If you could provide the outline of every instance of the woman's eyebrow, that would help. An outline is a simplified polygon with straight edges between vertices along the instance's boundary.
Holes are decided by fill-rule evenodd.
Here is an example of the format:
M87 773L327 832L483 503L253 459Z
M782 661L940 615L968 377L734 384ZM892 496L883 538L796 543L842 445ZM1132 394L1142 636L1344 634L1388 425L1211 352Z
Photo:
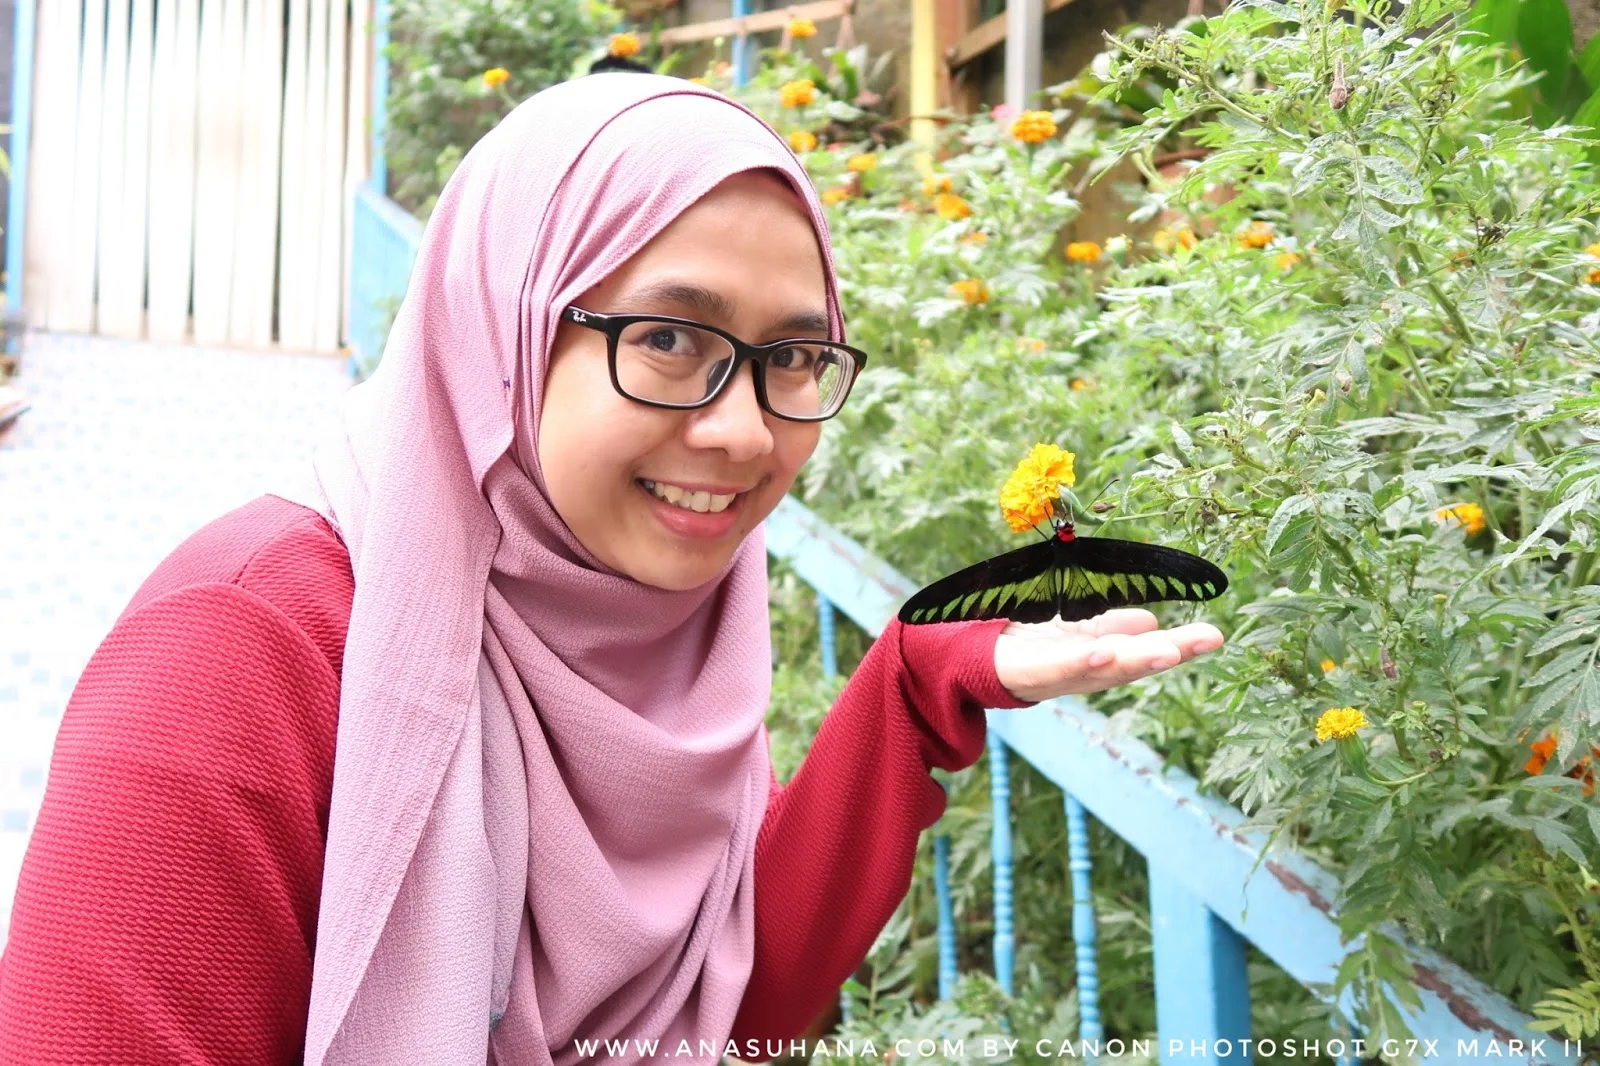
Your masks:
M666 281L648 285L625 296L624 303L647 305L665 303L689 308L715 321L727 322L735 317L733 304L719 292L692 283L676 281ZM828 332L831 322L825 312L809 310L790 313L772 326L777 332Z

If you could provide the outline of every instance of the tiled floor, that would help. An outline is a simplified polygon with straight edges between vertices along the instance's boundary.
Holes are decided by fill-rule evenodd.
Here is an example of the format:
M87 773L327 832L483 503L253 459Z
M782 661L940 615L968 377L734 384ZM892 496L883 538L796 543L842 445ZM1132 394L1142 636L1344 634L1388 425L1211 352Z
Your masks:
M314 442L333 425L337 402L350 383L343 360L328 357L135 344L84 337L34 335L26 339L17 383L27 391L32 407L0 439L0 945L4 942L18 870L46 779L55 729L80 671L144 577L185 537L208 521L289 480L308 463Z

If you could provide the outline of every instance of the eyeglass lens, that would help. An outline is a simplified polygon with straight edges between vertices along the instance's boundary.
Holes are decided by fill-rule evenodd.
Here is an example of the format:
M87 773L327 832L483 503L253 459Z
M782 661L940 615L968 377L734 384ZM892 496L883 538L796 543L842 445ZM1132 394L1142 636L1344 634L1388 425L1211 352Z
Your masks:
M617 377L624 393L639 400L685 405L697 403L721 386L734 362L734 350L726 339L708 331L675 323L641 321L623 328L617 342ZM842 398L853 361L848 353L823 343L798 343L767 353L764 378L768 402L777 414L813 418L832 413Z

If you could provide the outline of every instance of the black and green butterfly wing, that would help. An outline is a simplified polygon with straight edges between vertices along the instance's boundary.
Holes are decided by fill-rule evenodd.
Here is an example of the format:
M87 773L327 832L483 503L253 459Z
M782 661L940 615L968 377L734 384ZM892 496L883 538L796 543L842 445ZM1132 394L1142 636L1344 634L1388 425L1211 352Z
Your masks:
M1188 553L1157 545L1090 536L1066 541L1056 538L999 555L941 579L915 594L898 612L901 622L911 624L1004 618L1021 622L1042 622L1059 615L1067 621L1087 619L1107 610L1167 600L1206 601L1222 594L1228 587L1227 577L1214 564Z

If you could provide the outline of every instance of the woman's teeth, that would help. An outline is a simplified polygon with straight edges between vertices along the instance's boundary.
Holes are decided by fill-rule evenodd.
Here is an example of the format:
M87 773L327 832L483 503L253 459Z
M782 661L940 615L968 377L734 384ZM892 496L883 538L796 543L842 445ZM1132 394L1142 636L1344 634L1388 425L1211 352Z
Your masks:
M676 506L702 513L717 513L726 509L735 498L735 494L719 495L703 492L690 492L676 486L658 483L642 478L641 483L654 495Z

